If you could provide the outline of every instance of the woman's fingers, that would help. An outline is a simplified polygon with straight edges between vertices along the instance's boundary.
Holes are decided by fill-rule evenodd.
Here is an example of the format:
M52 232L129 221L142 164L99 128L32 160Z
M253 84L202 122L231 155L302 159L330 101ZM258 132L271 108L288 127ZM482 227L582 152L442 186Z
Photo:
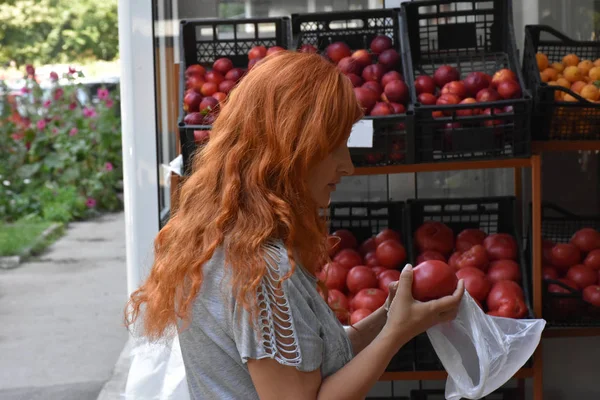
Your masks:
M439 313L445 312L453 309L458 308L463 296L464 292L464 284L463 280L459 280L457 287L455 291L452 295L441 298L430 302L430 306L434 309Z

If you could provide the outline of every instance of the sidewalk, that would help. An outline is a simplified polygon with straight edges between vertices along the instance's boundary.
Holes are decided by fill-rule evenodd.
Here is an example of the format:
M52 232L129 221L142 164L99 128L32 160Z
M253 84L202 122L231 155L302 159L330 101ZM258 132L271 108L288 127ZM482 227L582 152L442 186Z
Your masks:
M96 400L104 384L111 378L115 364L128 338L122 323L122 311L127 299L124 216L120 213L107 215L95 220L70 224L65 236L52 246L44 255L13 270L0 271L0 399L7 400Z

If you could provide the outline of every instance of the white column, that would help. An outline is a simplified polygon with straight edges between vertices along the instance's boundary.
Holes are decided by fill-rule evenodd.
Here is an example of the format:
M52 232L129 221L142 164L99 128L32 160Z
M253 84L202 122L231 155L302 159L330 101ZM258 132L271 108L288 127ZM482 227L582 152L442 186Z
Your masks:
M152 262L153 251L152 246L159 227L158 184L155 101L152 2L147 0L119 0L118 9L119 46L121 61L121 105L125 208L128 292L130 293L138 287Z

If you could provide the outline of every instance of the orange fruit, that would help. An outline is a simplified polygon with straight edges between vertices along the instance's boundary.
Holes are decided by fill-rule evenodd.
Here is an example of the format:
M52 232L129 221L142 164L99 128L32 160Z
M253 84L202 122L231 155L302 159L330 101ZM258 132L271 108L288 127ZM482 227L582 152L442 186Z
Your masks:
M584 76L587 76L589 72L594 66L592 62L593 61L587 60L583 60L585 61L581 61L578 65L578 67Z
M582 88L586 86L587 84L586 82L582 81L577 81L571 85L570 90L578 94L581 92Z
M600 97L600 91L595 85L589 84L581 88L580 95L587 100L593 101L597 101Z
M578 102L579 100L569 94L565 94L564 98L563 96L563 101L570 102Z
M570 89L571 87L571 83L564 78L560 78L558 79L557 79L556 83L561 86L565 88Z
M563 63L566 67L571 66L576 66L579 64L580 60L578 56L574 54L569 54L565 56L564 56L562 60Z
M583 80L583 76L581 72L578 67L574 66L570 66L566 67L563 73L564 77L571 83Z
M551 68L545 68L541 73L541 77L543 82L556 81L558 78L558 73L555 69Z
M562 101L562 100L564 93L564 92L557 90L555 90L554 93L554 99L557 101ZM551 81L547 83L550 86L561 86L556 82L558 81ZM568 82L567 83L568 85Z
M599 58L595 60L593 64L594 66L599 67L600 67L600 58Z
M542 71L549 67L549 61L546 55L542 53L537 53L536 55L536 59L539 71Z
M589 70L588 76L594 81L600 80L600 66L596 66Z
M551 64L551 68L555 69L556 70L560 73L564 71L565 66L561 63L557 62L555 62Z

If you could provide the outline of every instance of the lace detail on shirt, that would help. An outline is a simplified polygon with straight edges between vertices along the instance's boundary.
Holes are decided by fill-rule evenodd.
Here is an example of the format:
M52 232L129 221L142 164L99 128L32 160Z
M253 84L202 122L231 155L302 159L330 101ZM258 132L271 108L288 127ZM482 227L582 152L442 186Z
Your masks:
M267 266L266 273L258 289L259 325L260 329L262 346L267 354L281 364L291 366L299 366L302 359L294 326L291 309L286 294L282 287L283 283L280 267L283 249L275 243L264 244Z

